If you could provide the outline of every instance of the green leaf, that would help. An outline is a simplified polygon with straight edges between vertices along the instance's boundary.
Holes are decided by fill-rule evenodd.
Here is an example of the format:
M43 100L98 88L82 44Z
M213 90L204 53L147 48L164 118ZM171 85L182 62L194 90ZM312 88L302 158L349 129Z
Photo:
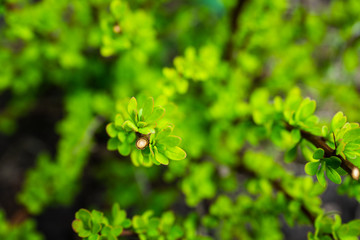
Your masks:
M118 131L116 129L115 125L113 123L109 123L106 127L106 131L108 135L112 138L115 138L117 135Z
M76 211L75 218L81 220L83 224L84 228L90 230L91 226L91 214L88 210L84 209L80 209L77 213Z
M89 236L88 240L100 240L100 236L97 234L91 234L93 235Z
M296 157L297 153L297 145L294 146L294 147L289 150L285 153L284 161L287 163L294 161Z
M326 164L324 161L321 165L320 170L319 168L316 174L316 176L320 184L324 187L326 187L327 183L325 177Z
M155 157L156 161L157 161L162 164L164 165L168 165L169 163L169 159L161 153L160 152L159 153L157 148L156 146L154 147L155 153Z
M124 156L128 156L129 155L131 150L131 146L127 143L123 143L119 145L118 148L119 153Z
M114 122L116 127L121 127L124 121L124 119L122 115L121 114L117 114L115 117L115 122Z
M149 118L152 113L154 109L154 99L151 97L149 97L149 99L148 97L144 103L143 108L142 115L145 120Z
M334 169L336 169L341 165L341 161L338 157L334 156L329 157L331 158L327 158L325 159L327 166L328 166Z
M313 100L308 99L310 98L305 98L301 103L298 109L295 114L295 120L298 121L304 121L314 113L316 108L316 102Z
M131 226L131 220L129 219L125 219L122 224L123 227L126 228L130 228Z
M347 120L346 116L344 116L343 112L339 112L335 114L331 122L331 128L332 132L335 132L335 130L342 128L344 124L345 124Z
M340 239L353 239L349 237L356 237L360 236L360 220L354 220L350 222L349 222L346 224L340 225L342 226L338 229L337 233ZM352 238L355 239L357 238Z
M165 112L165 109L164 108L160 106L156 106L153 111L151 115L147 118L149 119L145 119L147 123L150 123L155 122L164 116Z
M107 145L107 149L111 151L116 150L118 148L118 144L120 144L119 140L115 138L112 138L108 140Z
M128 112L132 120L135 122L137 121L136 116L137 118L137 102L135 98L136 97L132 97L129 102L128 107Z
M339 174L340 176L344 176L348 174L343 168L339 167L335 169Z
M331 167L327 167L327 169L326 174L329 179L330 180L335 183L338 184L342 183L341 182L341 178L337 171L336 171L332 168Z
M305 166L305 171L308 175L312 176L316 174L318 170L320 163L320 161L316 161L318 162L308 162Z
M158 142L163 144L169 147L174 147L178 146L181 142L181 138L177 136L171 135L168 136L159 140Z
M137 123L138 128L143 128L147 126L148 124L146 122L140 121Z
M166 127L158 133L156 135L156 140L160 141L161 139L165 138L170 135L170 134L173 130L172 126L168 126Z
M132 220L132 224L135 229L142 229L146 227L146 225L142 218L141 217L136 215L137 216L134 216Z
M142 134L147 134L145 135L149 134L153 134L155 133L155 129L151 127L146 127L144 128L139 128L139 132Z
M72 223L72 227L75 232L78 233L83 230L84 230L83 222L79 219L75 219Z
M92 219L92 233L98 233L101 229L101 224L103 217L103 213L95 210L94 209L91 213Z
M139 166L143 164L143 156L140 150L135 150L131 152L131 159L133 164L138 167Z
M165 152L165 155L172 160L181 160L186 158L186 152L182 149L179 147L174 147L170 148L167 148Z
M123 227L121 226L113 226L113 228L111 230L111 235L115 236L115 237L119 236L122 232L123 231Z
M329 130L327 126L323 126L321 130L321 133L323 137L324 137L328 136L329 132Z
M123 123L123 128L127 131L133 131L138 132L138 128L137 127L132 121L128 120Z
M133 132L132 132L129 134L128 135L126 139L126 142L130 144L134 143L134 142L136 138L136 134Z
M125 142L126 140L126 133L122 131L118 132L118 135L117 136L120 142Z
M358 140L360 137L360 128L355 128L351 129L346 132L345 133L343 137L343 141L347 143L351 142L352 141Z
M321 159L325 156L323 155L325 154L323 149L319 148L317 149L316 149L313 155L313 158L316 159Z

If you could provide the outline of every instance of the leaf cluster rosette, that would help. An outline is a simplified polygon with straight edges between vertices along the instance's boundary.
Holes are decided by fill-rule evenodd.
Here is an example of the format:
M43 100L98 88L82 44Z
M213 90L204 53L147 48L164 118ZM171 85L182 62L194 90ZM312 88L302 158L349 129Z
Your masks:
M83 238L87 238L89 240L116 240L118 236L120 236L124 229L125 228L131 228L131 220L126 217L126 212L123 210L121 210L118 204L114 204L112 208L112 212L110 220L101 212L96 210L89 211L85 209L81 209L75 213L75 219L72 223L72 227L79 237Z
M172 134L174 126L170 124L160 127L157 122L164 117L165 109L161 106L154 106L154 99L151 97L146 99L141 108L138 108L137 100L133 97L128 104L127 111L128 117L124 120L121 114L116 115L114 122L107 125L106 130L110 138L108 142L108 150L118 150L121 155L126 156L130 155L133 163L136 167L142 165L148 167L154 165L168 165L170 160L181 160L186 158L186 154L184 150L180 148L181 138Z

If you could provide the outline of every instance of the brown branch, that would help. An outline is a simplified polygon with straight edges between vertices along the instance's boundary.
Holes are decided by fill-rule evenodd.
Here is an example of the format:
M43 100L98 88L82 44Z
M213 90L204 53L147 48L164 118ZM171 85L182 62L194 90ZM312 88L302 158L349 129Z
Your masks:
M352 178L357 181L359 180L359 168L349 161L341 156L342 155L337 155L335 150L333 149L327 144L325 139L319 136L316 136L306 131L302 130L300 130L302 138L306 139L308 141L314 145L315 147L323 149L325 153L325 157L329 157L334 156L338 157L341 161L341 165L340 165ZM287 123L286 124L286 130L291 130L295 128Z

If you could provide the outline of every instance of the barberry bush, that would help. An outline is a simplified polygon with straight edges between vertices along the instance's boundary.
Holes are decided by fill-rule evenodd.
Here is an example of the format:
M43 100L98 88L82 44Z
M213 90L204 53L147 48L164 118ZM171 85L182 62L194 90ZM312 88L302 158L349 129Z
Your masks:
M93 0L86 1L22 0L2 0L0 7L0 239L11 240L75 239L96 240L138 239L145 240L275 239L354 240L360 238L360 125L360 0L303 1L289 0Z

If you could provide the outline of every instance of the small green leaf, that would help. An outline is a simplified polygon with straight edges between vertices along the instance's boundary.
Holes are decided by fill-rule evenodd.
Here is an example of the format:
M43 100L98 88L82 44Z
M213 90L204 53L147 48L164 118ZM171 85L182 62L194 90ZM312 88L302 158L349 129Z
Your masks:
M171 135L168 136L159 140L158 142L163 144L169 147L174 147L178 146L181 142L181 138L177 136Z
M165 109L164 108L160 106L156 106L153 111L151 115L147 118L149 119L145 119L147 123L150 123L155 122L164 116L165 112Z
M319 168L316 174L316 176L320 184L324 187L326 187L327 183L325 177L326 164L324 161L321 165L320 170Z
M308 175L312 176L316 174L318 170L320 163L320 161L316 161L318 162L308 162L305 166L305 171Z
M339 112L335 114L331 122L331 128L332 132L335 132L335 130L342 128L344 124L345 124L347 120L346 116L344 116L343 112Z
M121 226L113 226L113 228L111 230L111 235L115 236L115 237L119 236L122 232L123 231L123 227Z
M138 128L143 128L147 126L148 124L146 122L140 121L137 123Z
M126 228L130 228L131 226L131 220L129 219L125 219L122 224L123 227Z
M186 152L182 149L179 147L174 147L170 148L167 148L165 152L165 155L172 160L181 160L186 158Z
M131 144L135 141L136 137L136 134L133 132L132 132L129 134L128 135L126 139L126 142L130 144Z
M118 148L118 144L120 144L119 140L115 138L112 138L108 140L107 145L107 149L111 151L116 150Z
M91 223L90 224L91 218L91 214L88 210L84 209L80 209L75 215L76 219L77 219L81 220L83 224L85 229L90 229Z
M331 158L327 158L325 159L327 166L328 166L334 169L336 169L341 165L341 161L338 157L334 156L329 157Z
M324 137L328 136L329 132L329 130L327 126L323 126L321 130L322 136Z
M344 136L343 137L343 141L347 143L351 142L352 141L358 140L360 137L360 128L355 128L351 129L345 132Z
M130 145L126 143L123 143L119 145L118 148L119 153L124 156L128 156L129 155L131 150L131 146Z
M136 151L132 151L131 154L131 159L133 164L138 167L139 166L143 164L143 156L140 150L134 150Z
M340 176L344 176L348 174L343 168L339 167L335 169L339 174Z
M117 114L115 117L115 122L114 122L116 127L121 127L124 121L124 119L122 115L121 114Z
M118 132L118 135L117 136L120 141L121 142L125 142L126 138L126 133L122 131Z
M137 127L132 121L128 120L123 123L123 128L127 131L133 131L138 132L138 128Z
M158 133L156 135L156 140L160 141L162 139L168 136L173 130L172 126L168 126L166 127Z
M157 161L162 164L164 165L168 165L169 163L169 159L161 153L158 150L156 146L154 147L155 153L155 157L156 161Z
M298 121L304 121L314 113L316 108L316 102L313 100L308 99L310 98L305 98L301 103L298 109L295 114L295 120Z
M72 223L72 227L75 232L78 233L83 230L84 230L84 227L82 221L78 219L75 219Z
M345 224L341 225L337 232L338 235L340 239L356 239L356 237L360 236L360 220L358 219L349 222ZM351 238L352 237L354 238Z
M103 213L96 210L94 210L91 212L92 220L92 233L96 234L97 233L101 230L101 224L103 217Z
M297 153L297 145L294 146L294 147L289 150L285 153L284 161L287 163L294 161L296 157Z
M145 100L147 101L145 101L142 109L143 109L142 115L145 120L149 118L152 113L154 109L154 99L151 97L150 97Z
M154 128L150 127L145 127L143 128L139 128L139 132L142 134L147 134L145 135L150 134L154 134L155 132Z
M133 121L136 121L137 111L137 102L135 98L136 97L132 97L129 102L128 107L128 112L130 116Z
M118 131L116 129L115 125L113 123L109 123L106 127L106 131L108 135L112 138L115 138L117 135Z
M313 155L313 158L316 159L322 159L324 156L324 150L320 148L316 149L316 150Z
M100 238L101 237L97 234L91 234L93 235L89 236L88 240L99 240Z
M332 168L331 167L327 167L327 169L326 174L329 179L330 180L335 183L338 184L342 183L341 182L341 178L339 174Z
M111 234L111 229L112 231L111 226L106 226L102 229L101 234L101 235L106 236L110 236Z

